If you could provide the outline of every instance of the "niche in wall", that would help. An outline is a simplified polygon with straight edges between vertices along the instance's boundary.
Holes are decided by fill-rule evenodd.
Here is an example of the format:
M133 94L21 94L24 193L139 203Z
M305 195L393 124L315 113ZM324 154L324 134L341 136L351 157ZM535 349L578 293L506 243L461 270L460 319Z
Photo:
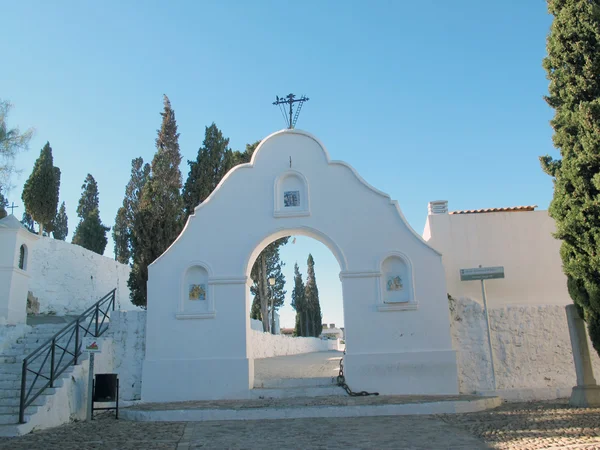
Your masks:
M209 285L209 273L203 265L197 264L189 267L184 273L178 311L177 318L207 318L214 317L214 300L212 295L212 290Z
M305 216L310 215L310 202L308 184L306 179L302 173L294 170L290 170L281 174L275 181L274 197L274 217L286 217Z
M395 253L386 257L381 264L381 297L380 310L409 309L416 309L416 304L414 294L412 267L407 257L399 253Z

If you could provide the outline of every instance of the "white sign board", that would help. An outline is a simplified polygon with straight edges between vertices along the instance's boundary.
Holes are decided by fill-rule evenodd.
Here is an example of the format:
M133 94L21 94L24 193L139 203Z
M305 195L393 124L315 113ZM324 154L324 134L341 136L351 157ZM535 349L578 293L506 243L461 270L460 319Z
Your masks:
M99 338L87 336L82 338L83 347L83 351L85 352L92 353L97 353L101 352L102 342L103 341Z
M489 279L493 279L504 278L504 266L499 266L497 267L485 267L465 269L460 269L460 275L461 281L484 280Z

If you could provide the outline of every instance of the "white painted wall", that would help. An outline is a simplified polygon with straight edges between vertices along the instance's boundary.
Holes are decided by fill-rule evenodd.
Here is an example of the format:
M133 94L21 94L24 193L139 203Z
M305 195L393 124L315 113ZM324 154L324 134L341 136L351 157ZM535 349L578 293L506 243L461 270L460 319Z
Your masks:
M95 253L80 246L47 237L43 237L38 240L29 257L31 278L29 284L29 289L38 299L40 303L40 313L54 313L58 315L76 314L82 312L113 289L117 289L116 296L117 308L127 310L139 310L130 302L127 282L131 268L107 257Z
M102 337L103 342L102 352L95 357L95 373L117 373L120 385L120 395L122 400L139 400L141 396L141 385L142 365L145 353L145 343L146 311L116 311L111 313L110 327Z
M29 262L31 250L35 245L38 237L27 231L12 214L0 220L0 322L13 324L26 323L26 302L29 282L32 275ZM23 248L23 266L20 267L21 248Z
M326 351L333 349L333 343L338 342L334 340L330 341L312 337L291 337L283 335L277 335L251 330L250 335L250 357L255 359L315 352Z
M491 308L507 305L564 305L572 303L566 287L566 278L562 271L562 265L559 252L560 242L552 237L555 227L554 221L548 215L547 211L533 211L529 212L502 212L471 214L436 214L428 216L423 235L427 242L442 253L448 292L456 298L463 297L482 302L481 286L479 281L460 282L459 269L483 266L505 266L505 279L492 280L486 281L487 300Z
M348 349L345 359L346 378L349 384L363 390L376 390L383 394L452 394L458 391L456 356L452 347L443 268L440 255L426 244L405 221L396 201L369 185L346 163L331 160L323 145L308 133L297 130L282 130L263 140L250 162L232 169L206 201L198 207L173 245L149 267L147 340L143 374L142 401L169 401L220 398L244 398L253 384L253 362L251 346L249 275L252 264L264 247L277 238L294 234L313 237L329 247L340 264L344 307L344 319ZM410 295L400 303L384 303L387 296L382 268L383 262L390 257L401 260L407 276L403 282ZM207 299L201 303L187 297L186 275L193 266L203 267L207 274ZM299 190L301 205L285 209L280 194L289 188L286 183ZM241 233L239 223L245 224Z
M490 309L490 320L496 377L499 393L508 399L515 400L543 399L569 396L572 388L576 383L576 378L565 310L564 306L548 305L534 306L505 306L500 308ZM464 298L451 302L451 327L454 346L458 352L460 391L466 393L493 390L486 326L482 305L472 300ZM596 377L600 376L600 358L590 345L592 361Z

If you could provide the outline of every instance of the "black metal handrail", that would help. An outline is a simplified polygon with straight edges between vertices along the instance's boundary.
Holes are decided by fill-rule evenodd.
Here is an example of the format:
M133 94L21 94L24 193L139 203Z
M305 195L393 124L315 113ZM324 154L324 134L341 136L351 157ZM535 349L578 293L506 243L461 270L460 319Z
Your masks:
M25 410L45 389L53 387L56 379L71 365L76 365L82 352L81 348L82 344L81 333L85 336L99 337L107 330L109 324L105 323L109 316L110 310L115 308L115 297L116 289L114 289L99 300L78 317L59 331L47 341L23 359L19 412L19 423L25 423ZM27 387L27 376L29 372L35 375L29 387ZM37 380L48 380L42 385L36 387ZM39 365L32 363L42 361ZM49 367L45 364L49 361ZM36 368L32 368L35 364Z

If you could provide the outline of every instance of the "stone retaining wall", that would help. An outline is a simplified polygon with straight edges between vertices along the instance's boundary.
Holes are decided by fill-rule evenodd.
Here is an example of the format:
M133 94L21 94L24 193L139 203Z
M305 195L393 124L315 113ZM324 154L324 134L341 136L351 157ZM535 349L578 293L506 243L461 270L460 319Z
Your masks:
M576 380L565 309L563 306L506 306L498 309L490 309L490 320L497 387L505 397L517 399L552 398L568 395ZM485 317L482 305L470 299L462 298L450 301L452 336L458 359L460 392L465 393L493 390ZM600 358L590 345L596 378L600 377Z
M317 338L295 337L291 337L283 335L274 335L254 330L250 330L250 345L251 357L255 359L314 352L331 350L331 343L336 343L337 348L337 341L322 340Z
M121 264L113 259L95 253L80 246L42 236L32 247L28 260L28 271L31 276L29 280L29 289L39 302L39 313L46 314L67 315L81 313L90 306L113 289L117 289L116 293L117 309L135 310L139 309L130 303L127 281L131 270L128 265Z

